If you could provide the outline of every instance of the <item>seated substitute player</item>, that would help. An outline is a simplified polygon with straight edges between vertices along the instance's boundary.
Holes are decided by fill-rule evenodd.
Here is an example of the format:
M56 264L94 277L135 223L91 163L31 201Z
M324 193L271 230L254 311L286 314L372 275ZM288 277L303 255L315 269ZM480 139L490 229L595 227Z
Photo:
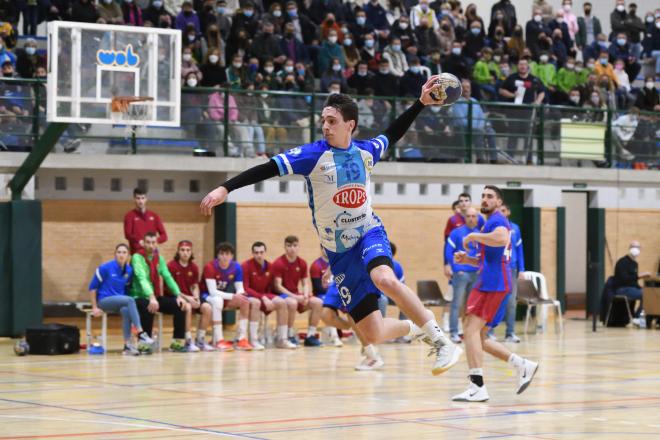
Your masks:
M358 124L358 106L349 96L335 93L326 99L321 117L324 140L294 148L242 173L219 186L204 198L200 207L203 214L210 215L213 207L225 202L230 191L280 175L297 174L305 177L313 222L323 246L326 250L341 298L368 344L375 344L407 335L414 337L425 335L424 341L431 344L436 353L436 361L432 370L433 374L440 374L455 365L462 351L440 329L432 312L426 310L417 296L405 285L398 280L392 268L391 251L384 227L372 209L369 190L371 173L374 166L385 154L388 147L400 139L426 105L443 104L431 96L440 78L436 75L431 77L424 85L419 99L393 122L382 135L367 141L353 140L352 135ZM382 291L396 302L399 307L412 321L401 321L383 317L378 308L378 291Z
M243 285L243 273L240 265L234 259L235 251L232 244L224 242L217 245L216 252L216 258L205 265L203 272L204 285L203 287L207 295L205 299L217 305L222 304L221 309L239 309L238 329L235 338L235 348L239 350L261 350L265 349L258 341L258 331L261 302L256 298L249 298L245 292ZM229 350L229 343L223 339L221 322L217 322L214 317L213 329L216 348L223 350ZM248 318L249 317L249 330L251 343L247 340Z
M249 298L255 298L261 301L261 311L266 314L270 313L275 310L277 318L277 334L275 343L277 348L288 349L294 349L298 347L287 340L287 327L288 309L286 300L273 293L273 273L272 264L266 260L266 253L267 249L265 243L258 241L252 244L252 258L243 262L241 266L244 278L244 288ZM295 311L296 304L292 307Z
M294 327L296 311L301 314L309 310L308 329L304 345L310 347L316 347L322 345L316 336L317 328L321 316L322 302L320 298L311 295L311 290L307 270L307 262L298 256L299 242L297 236L286 236L284 244L285 253L273 262L274 286L275 291L289 303L288 328L288 339L293 344L298 344ZM292 298L296 303L295 308L291 308Z
M201 315L195 340L195 346L203 351L214 351L214 347L205 342L206 329L208 328L211 322L212 308L209 303L201 301L199 283L200 277L199 268L194 262L194 257L192 249L192 242L187 240L181 240L177 246L177 251L173 259L168 264L168 268L183 295L182 298L187 301L191 308L193 313ZM192 339L190 334L186 334L186 340ZM187 323L187 328L191 328L191 323ZM196 351L191 347L191 351Z
M329 286L329 281L323 276L328 272L329 266L328 258L322 246L321 248L320 257L315 260L310 267L309 274L312 285L312 291L315 297L319 297L323 302ZM323 332L328 342L335 347L342 347L343 344L337 332L337 328L324 321L327 325L324 327Z
M470 257L463 251L454 253L454 260L459 264L469 264L481 267L475 287L468 297L464 330L464 342L466 346L466 355L468 363L470 384L467 390L453 397L453 401L483 402L488 400L489 396L483 380L483 351L511 364L517 371L517 394L522 393L530 384L538 368L538 364L514 354L502 344L487 337L488 329L497 326L504 316L512 282L509 262L511 250L511 226L500 210L503 200L502 192L497 186L486 185L482 193L481 211L488 218L481 232L473 232L463 237L463 247L468 250L471 243L480 244L480 257Z

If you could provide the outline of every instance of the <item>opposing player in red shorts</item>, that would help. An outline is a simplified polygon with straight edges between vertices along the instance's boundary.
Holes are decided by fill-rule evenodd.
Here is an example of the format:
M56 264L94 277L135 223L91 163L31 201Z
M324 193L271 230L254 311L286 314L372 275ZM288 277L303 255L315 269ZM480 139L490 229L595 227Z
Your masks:
M511 226L500 210L503 200L501 189L492 185L486 185L482 194L481 212L489 218L479 233L474 232L465 236L463 245L466 250L470 242L478 243L480 247L480 256L471 258L463 251L455 252L454 257L457 264L469 264L481 267L478 280L468 299L464 327L464 340L468 362L470 383L466 391L453 397L454 401L482 402L488 400L489 396L483 380L483 351L509 363L517 370L517 394L522 393L531 382L538 368L538 364L513 353L503 345L487 337L487 332L503 319L512 282L509 262L511 251Z
M266 244L258 241L253 244L251 249L253 257L241 264L244 280L244 288L249 297L261 300L261 311L266 314L275 311L277 316L277 328L276 347L286 349L294 349L298 347L287 340L287 328L288 308L285 299L273 293L273 277L272 264L266 260ZM254 346L256 341L250 341Z

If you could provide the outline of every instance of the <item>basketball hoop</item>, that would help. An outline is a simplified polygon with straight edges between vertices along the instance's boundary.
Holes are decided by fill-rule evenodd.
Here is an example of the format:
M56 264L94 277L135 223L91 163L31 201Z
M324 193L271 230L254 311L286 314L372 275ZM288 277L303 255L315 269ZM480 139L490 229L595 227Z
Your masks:
M111 98L110 109L111 119L116 124L126 124L126 137L134 136L138 126L144 126L144 123L136 123L136 121L147 121L152 120L153 106L150 102L154 98L145 96L116 96Z

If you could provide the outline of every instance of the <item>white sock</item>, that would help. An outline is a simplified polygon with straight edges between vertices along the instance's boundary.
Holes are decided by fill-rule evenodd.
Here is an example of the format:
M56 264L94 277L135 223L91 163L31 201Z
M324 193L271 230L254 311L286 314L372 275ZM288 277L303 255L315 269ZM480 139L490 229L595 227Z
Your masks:
M244 339L246 337L248 324L248 320L246 319L239 319L238 324L238 326L236 338L238 340Z
M249 331L250 339L255 340L255 342L258 338L259 321L250 321L249 326Z
M329 326L330 327L326 327L329 337L334 340L339 339L337 329L338 328Z
M185 338L186 342L188 342L192 340L192 333L190 331L186 331L185 334Z
M308 329L307 336L308 337L315 336L317 331L316 326L312 326L310 325Z
M364 353L368 358L373 359L378 359L379 356L377 350L375 346L371 344L368 345L363 347L364 351Z
M216 343L224 339L223 334L223 328L222 323L218 324L213 324L213 343Z
M481 368L472 368L470 369L469 370L469 375L474 375L483 376L483 369Z
M277 327L277 332L278 338L279 340L283 340L287 338L287 327L286 325L282 325Z
M206 330L197 329L197 340L200 341L204 341L205 339L206 334Z
M410 320L406 320L410 327L408 334L406 336L410 338L413 338L421 332L421 329L415 324Z
M295 328L293 327L289 327L288 330L288 337L290 338L295 336Z
M518 368L522 367L524 363L524 359L518 355L514 353L512 353L509 358L508 361L509 364L516 368Z
M425 333L434 343L440 340L444 344L451 344L451 342L446 335L441 329L437 323L435 319L431 319L423 325L422 329Z

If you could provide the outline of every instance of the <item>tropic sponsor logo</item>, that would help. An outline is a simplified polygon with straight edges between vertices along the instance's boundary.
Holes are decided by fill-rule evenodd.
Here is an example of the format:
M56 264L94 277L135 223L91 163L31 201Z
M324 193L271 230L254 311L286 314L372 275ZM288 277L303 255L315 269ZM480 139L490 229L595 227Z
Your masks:
M357 208L363 205L367 200L367 194L364 188L355 186L351 186L338 191L333 197L333 201L336 205L347 208Z

